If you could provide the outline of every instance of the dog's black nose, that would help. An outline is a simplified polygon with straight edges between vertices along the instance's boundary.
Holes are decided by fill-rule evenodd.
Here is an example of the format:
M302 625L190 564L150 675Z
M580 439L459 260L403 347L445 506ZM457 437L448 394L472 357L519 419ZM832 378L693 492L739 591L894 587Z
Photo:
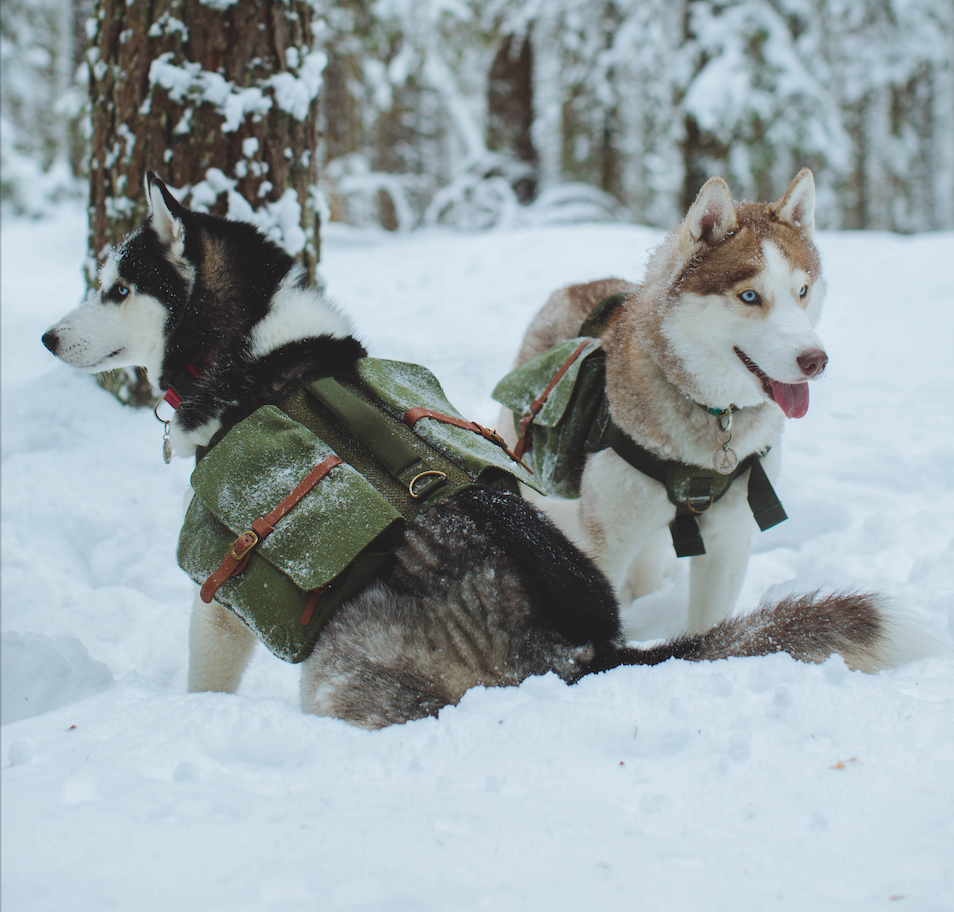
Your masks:
M55 355L56 353L59 342L59 338L55 332L51 330L43 334L42 341L46 348Z
M813 377L823 372L829 360L827 354L823 351L818 349L803 352L796 360L800 368L807 378Z

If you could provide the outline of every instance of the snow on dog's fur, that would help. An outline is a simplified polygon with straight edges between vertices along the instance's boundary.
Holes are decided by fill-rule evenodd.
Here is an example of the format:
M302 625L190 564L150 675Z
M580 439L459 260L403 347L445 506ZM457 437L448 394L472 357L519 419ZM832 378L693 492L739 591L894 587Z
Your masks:
M606 390L613 420L627 435L659 457L712 469L720 419L701 408L738 408L731 421L731 447L740 459L772 449L762 461L771 479L777 472L781 431L785 418L801 418L809 408L808 381L821 375L829 359L814 328L826 293L820 258L813 241L815 189L811 172L804 168L775 203L734 203L726 182L715 176L704 185L684 220L653 252L641 283L609 279L564 288L554 293L530 326L517 360L518 365L563 339L574 337L593 307L611 294L626 293L626 300L609 318L601 335L606 355ZM662 485L624 462L612 449L588 457L578 512L580 542L618 587L625 603L660 585L660 543L675 512ZM747 472L698 519L707 554L691 558L688 629L701 632L728 614L737 599L747 565L753 521L746 499Z
M589 673L628 664L654 664L675 656L695 661L787 651L802 660L818 662L839 651L852 666L872 671L894 661L890 620L873 595L808 596L646 651L623 643L614 591L595 566L534 507L512 494L474 488L441 502L408 524L388 566L369 585L337 610L302 669L301 700L304 710L334 716L370 728L435 714L475 685L506 686L551 670L570 683ZM101 290L45 333L43 343L66 363L90 372L128 365L144 365L152 382L165 389L189 364L209 363L171 421L171 439L176 454L189 458L221 428L229 428L266 402L275 401L288 384L324 375L346 375L365 351L342 314L327 298L309 286L299 265L251 226L185 210L152 173L145 182L151 211L145 222L112 253L103 269ZM255 636L224 606L196 599L190 630L189 689L235 692L255 643Z

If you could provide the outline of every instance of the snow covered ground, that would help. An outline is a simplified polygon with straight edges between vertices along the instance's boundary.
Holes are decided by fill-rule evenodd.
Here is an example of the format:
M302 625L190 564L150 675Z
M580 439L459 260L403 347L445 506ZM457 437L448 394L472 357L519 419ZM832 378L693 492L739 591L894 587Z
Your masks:
M840 660L804 667L784 656L615 670L569 687L550 675L511 689L473 691L438 718L371 733L299 713L296 669L259 650L238 696L185 694L186 644L191 585L175 564L174 547L189 464L161 462L161 428L149 412L125 409L41 348L41 331L79 301L83 214L66 210L53 222L9 220L2 225L2 886L3 912L347 910L366 912L469 912L473 910L910 910L944 912L954 909L954 658L929 658L873 677L849 672ZM889 593L938 639L954 645L953 451L954 447L954 233L902 238L871 233L821 235L830 291L820 330L832 360L826 378L813 387L810 412L787 427L781 497L792 519L758 537L740 605L751 608L768 590L861 587ZM452 401L478 421L494 423L497 410L488 393L508 367L528 319L556 285L611 274L637 277L658 233L629 225L513 229L484 234L419 233L397 237L333 227L323 239L324 275L377 355L425 362L442 378ZM673 560L665 590L650 597L633 626L659 636L679 629L687 591L686 568Z

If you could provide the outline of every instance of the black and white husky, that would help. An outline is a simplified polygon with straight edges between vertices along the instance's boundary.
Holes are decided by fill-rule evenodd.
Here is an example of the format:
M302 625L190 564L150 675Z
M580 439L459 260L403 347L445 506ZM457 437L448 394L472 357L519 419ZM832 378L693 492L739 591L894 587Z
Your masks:
M473 488L438 504L408 525L388 567L360 593L337 610L302 669L301 702L304 710L373 728L434 714L475 685L502 686L551 670L570 683L587 674L629 664L654 664L675 657L696 661L784 652L813 663L839 652L851 666L872 672L896 661L892 623L875 597L841 595L792 599L722 623L707 632L644 650L623 643L614 591L596 567L535 508L515 495ZM324 296L309 286L303 269L252 226L185 210L154 173L145 179L150 211L145 222L111 253L101 272L101 290L43 334L44 345L67 364L91 372L132 365L144 366L152 382L166 389L192 364L208 364L175 413L169 438L176 454L189 458L222 427L229 427L274 398L289 382L348 371L365 352L344 315ZM226 607L196 599L190 630L189 691L236 691L255 643L255 637Z

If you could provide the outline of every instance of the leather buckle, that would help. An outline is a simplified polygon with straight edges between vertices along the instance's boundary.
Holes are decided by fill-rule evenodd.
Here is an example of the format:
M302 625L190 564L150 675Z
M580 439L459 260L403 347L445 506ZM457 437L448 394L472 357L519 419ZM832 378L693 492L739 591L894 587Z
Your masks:
M237 561L241 561L248 553L253 548L258 544L260 540L258 534L253 530L249 529L237 538L233 544L230 551L230 556ZM241 551L236 550L241 546L244 546Z

